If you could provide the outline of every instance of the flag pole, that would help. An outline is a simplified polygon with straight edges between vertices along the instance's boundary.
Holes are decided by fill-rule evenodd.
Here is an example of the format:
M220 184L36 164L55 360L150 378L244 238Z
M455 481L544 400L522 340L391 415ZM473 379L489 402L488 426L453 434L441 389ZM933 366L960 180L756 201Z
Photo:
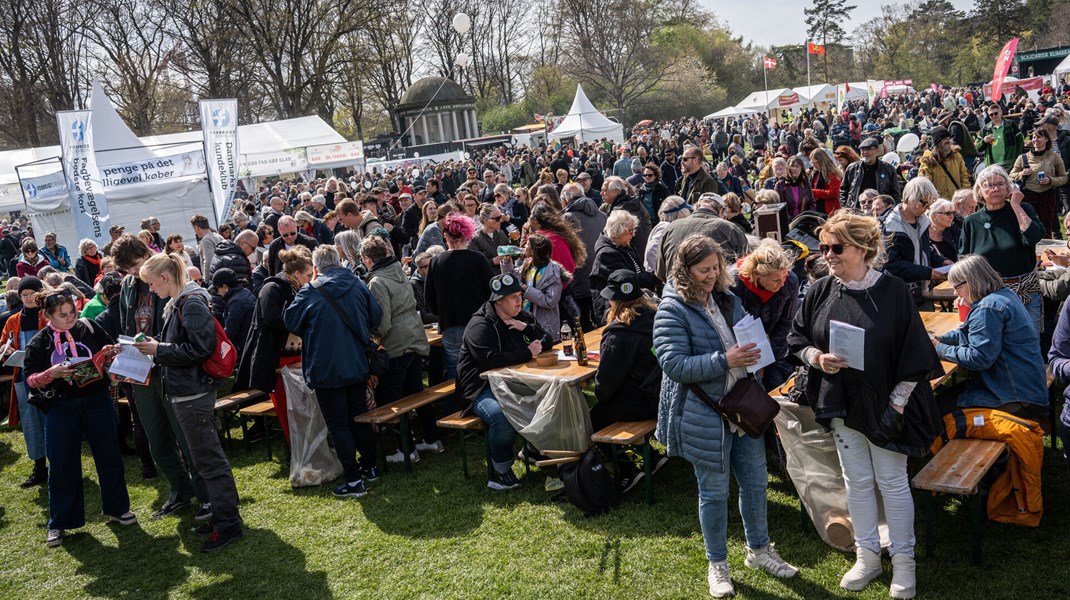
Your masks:
M763 56L762 63L763 61L763 76L765 95L765 104L767 109L767 113L771 117L771 113L769 108L768 87L767 75L768 67L766 63L766 57Z
M806 48L807 74L807 79L808 89L811 85L811 76L810 53L810 44L808 39L806 42Z

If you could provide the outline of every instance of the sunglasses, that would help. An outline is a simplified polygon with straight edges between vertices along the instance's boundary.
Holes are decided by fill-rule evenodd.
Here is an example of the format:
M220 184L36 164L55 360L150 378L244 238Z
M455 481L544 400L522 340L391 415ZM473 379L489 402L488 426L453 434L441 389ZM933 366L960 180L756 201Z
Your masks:
M642 176L645 178L654 178L655 176L655 174L651 173L646 173Z
M285 238L291 237L295 237L297 234L296 230L292 232L280 233L281 236Z
M820 254L825 255L830 251L836 255L841 255L845 249L845 244L819 244L819 250Z
M490 217L485 220L489 221L499 222L502 220L502 216L498 216L496 217Z
M70 301L74 299L68 291L62 291L49 295L44 302L44 308L49 309L65 301Z

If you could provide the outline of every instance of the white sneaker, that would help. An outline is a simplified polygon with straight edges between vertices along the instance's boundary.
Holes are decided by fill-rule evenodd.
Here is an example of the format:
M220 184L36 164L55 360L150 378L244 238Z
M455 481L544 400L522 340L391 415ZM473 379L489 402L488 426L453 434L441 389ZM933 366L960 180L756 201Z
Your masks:
M747 554L744 565L749 568L760 569L775 577L785 579L793 577L798 574L799 569L783 560L776 551L774 544L771 543L760 549L755 549L747 548Z
M403 451L399 450L392 454L388 455L385 459L387 463L396 464L404 462L404 456ZM410 454L410 460L413 464L419 462L420 458L417 450L413 450Z
M892 556L891 561L893 568L893 573L890 588L890 597L897 599L911 599L915 597L916 593L916 585L915 562L914 558L906 554L900 553Z
M729 567L727 561L709 562L708 575L709 590L712 597L719 598L734 596L735 592L734 587L731 581Z
M58 529L47 529L46 546L50 548L56 547L61 545L64 537L64 530Z
M856 564L841 578L840 587L850 591L862 591L874 579L882 575L883 571L880 554L867 549L856 546Z
M433 443L427 443L423 441L416 443L415 448L418 451L422 451L432 453L441 453L445 451L443 443L440 440Z

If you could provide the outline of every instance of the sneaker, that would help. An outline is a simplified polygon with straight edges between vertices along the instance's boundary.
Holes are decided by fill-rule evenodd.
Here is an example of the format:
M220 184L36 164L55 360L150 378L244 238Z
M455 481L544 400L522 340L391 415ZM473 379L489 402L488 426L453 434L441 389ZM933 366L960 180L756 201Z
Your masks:
M64 537L64 530L58 529L47 529L46 546L50 548L56 547L61 545Z
M798 574L799 569L783 560L779 555L775 549L774 544L771 543L763 548L755 549L747 548L747 554L744 565L749 568L760 569L775 577L785 579L793 577Z
M201 552L211 552L222 548L240 540L243 536L243 532L240 526L236 526L227 530L221 531L215 531L211 533L201 547Z
M345 483L332 489L332 493L337 497L342 498L350 497L357 498L364 497L367 493L363 480L358 480L355 484Z
M212 507L210 502L206 502L201 504L201 506L194 517L195 520L200 521L206 521L212 518Z
M107 515L107 519L109 523L117 523L124 526L132 525L137 523L137 518L135 514L129 511L120 516Z
M731 581L729 567L727 561L721 561L719 562L710 562L708 569L708 578L709 590L712 597L719 598L734 596L735 592L734 587Z
M403 451L399 450L385 457L386 462L392 464L404 463L404 456ZM411 463L417 463L420 459L419 454L417 450L413 450L409 456Z
M441 453L446 450L443 444L440 440L432 443L429 443L421 441L415 445L416 450L431 453Z
M191 529L192 533L202 536L207 536L213 533L214 529L213 525L209 523L203 523L192 528Z
M629 468L626 467L625 472L622 474L620 482L620 494L626 494L631 491L640 484L645 476L644 472L633 467Z
M669 460L667 456L657 453L654 466L652 470L652 474L656 473L663 467L667 464Z
M547 476L544 487L545 491L549 492L558 491L564 489L564 485L563 481L559 478Z
M380 473L377 467L370 467L362 470L362 477L365 481L369 482L373 482L379 479Z
M27 489L39 485L47 483L48 479L47 471L39 471L35 469L33 473L19 485L23 489Z
M496 474L496 478L488 481L487 487L493 490L498 490L498 491L518 488L521 484L519 480L511 470L502 473Z
M154 520L162 519L190 506L191 505L190 501L178 499L179 500L169 500L158 510L151 514L151 519Z

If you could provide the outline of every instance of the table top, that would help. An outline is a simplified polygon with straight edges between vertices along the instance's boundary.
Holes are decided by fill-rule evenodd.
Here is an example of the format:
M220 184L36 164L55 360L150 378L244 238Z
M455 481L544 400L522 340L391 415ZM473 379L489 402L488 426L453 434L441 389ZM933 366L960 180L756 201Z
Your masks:
M599 362L597 356L589 356L588 366L579 366L575 360L562 360L555 365L546 367L538 366L534 360L518 365L514 365L486 372L480 376L485 379L490 372L502 373L508 371L523 375L533 375L560 378L570 385L576 385L593 378L597 371ZM583 334L589 353L597 352L600 346L603 327Z
M431 346L442 346L442 337L441 332L434 329L425 327L424 330L428 341Z
M955 292L953 287L949 282L945 280L938 285L930 288L928 294L933 299L946 299L951 300L955 298Z

